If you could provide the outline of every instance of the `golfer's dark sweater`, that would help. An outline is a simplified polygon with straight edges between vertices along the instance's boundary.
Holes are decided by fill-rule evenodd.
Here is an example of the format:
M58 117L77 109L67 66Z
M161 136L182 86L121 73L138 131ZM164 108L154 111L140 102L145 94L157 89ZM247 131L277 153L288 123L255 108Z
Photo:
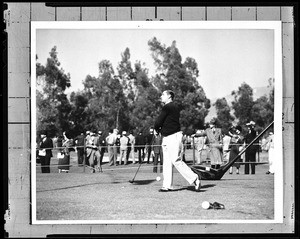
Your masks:
M167 136L175 133L180 131L180 124L179 122L180 112L177 106L172 102L169 103L163 106L161 114L160 114L155 123L154 128L157 132L160 132L162 136Z

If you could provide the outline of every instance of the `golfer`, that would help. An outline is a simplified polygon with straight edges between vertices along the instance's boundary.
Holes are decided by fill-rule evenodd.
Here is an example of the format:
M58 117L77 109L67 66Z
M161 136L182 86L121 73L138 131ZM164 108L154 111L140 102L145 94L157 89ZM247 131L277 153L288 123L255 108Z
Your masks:
M160 114L155 123L154 128L156 132L160 132L163 138L162 140L163 158L164 156L163 167L163 187L158 191L162 192L166 192L174 190L172 183L173 183L173 164L179 172L190 184L194 183L196 191L200 191L201 184L200 179L197 174L196 174L182 161L181 152L183 148L182 141L183 135L180 129L179 116L180 118L180 112L177 106L173 101L174 97L174 92L169 90L165 90L161 96L161 100L164 105Z

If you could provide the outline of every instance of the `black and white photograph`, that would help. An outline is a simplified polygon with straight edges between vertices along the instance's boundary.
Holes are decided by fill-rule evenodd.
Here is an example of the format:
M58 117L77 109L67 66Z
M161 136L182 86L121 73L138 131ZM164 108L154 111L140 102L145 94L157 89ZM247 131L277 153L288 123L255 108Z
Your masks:
M283 216L282 88L281 22L277 21L214 21L180 21L58 22L36 21L31 23L31 213L32 224L113 224L252 223L281 223Z

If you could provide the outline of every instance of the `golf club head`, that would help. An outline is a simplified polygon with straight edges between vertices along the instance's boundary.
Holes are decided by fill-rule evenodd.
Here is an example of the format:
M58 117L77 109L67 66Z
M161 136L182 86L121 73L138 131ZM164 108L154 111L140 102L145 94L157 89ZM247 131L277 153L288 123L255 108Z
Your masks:
M215 169L208 167L206 167L198 165L194 165L192 166L191 167L192 171L199 175L202 181L203 180L220 180L224 174L223 168L222 167L219 169Z
M135 182L133 180L129 180L130 184L131 183Z

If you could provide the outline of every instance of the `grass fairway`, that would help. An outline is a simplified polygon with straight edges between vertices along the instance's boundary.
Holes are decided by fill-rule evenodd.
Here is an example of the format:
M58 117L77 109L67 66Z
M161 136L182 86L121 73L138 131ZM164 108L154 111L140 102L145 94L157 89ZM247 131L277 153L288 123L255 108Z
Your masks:
M36 199L37 207L36 216L37 220L156 220L267 220L274 219L274 175L266 175L268 164L261 164L256 166L256 175L243 175L244 166L241 166L240 175L226 173L221 180L214 181L202 180L202 187L200 192L195 192L194 187L189 185L181 175L174 168L174 186L178 191L164 193L158 191L163 183L154 179L162 174L153 174L151 164L142 164L134 183L129 183L137 170L138 164L133 164L109 167L107 163L103 164L103 173L90 173L89 169L76 166L76 156L72 155L71 162L72 166L69 173L58 173L57 167L51 167L51 174L41 174L39 165L37 166ZM215 202L216 201L225 205L225 210L205 210L200 206L203 201ZM51 164L56 165L56 160L52 159Z

